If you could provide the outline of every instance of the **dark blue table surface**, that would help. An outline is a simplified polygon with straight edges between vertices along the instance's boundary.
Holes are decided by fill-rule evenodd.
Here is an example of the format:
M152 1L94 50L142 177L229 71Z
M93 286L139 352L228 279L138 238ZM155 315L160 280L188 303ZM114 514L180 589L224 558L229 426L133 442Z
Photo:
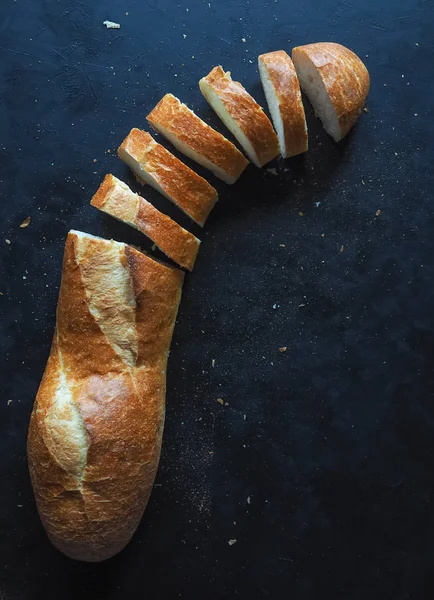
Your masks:
M397 600L434 597L434 361L433 188L434 3L430 0L309 0L299 3L275 0L111 1L2 0L0 7L0 335L2 349L0 411L0 599L5 600L188 598ZM70 227L151 248L151 241L93 209L88 203L107 171L124 179L137 191L137 184L116 155L116 148L132 126L147 128L145 116L166 91L176 94L208 122L226 132L200 94L197 83L215 64L222 64L265 106L257 70L257 54L311 42L332 40L351 47L367 63L372 84L367 107L354 131L338 146L327 137L307 104L311 148L306 155L286 162L277 160L261 171L251 165L236 185L229 187L207 175L222 197L200 235L204 239L194 273L187 276L169 363L166 425L161 463L151 501L133 542L118 557L99 565L79 564L58 553L49 543L39 521L28 476L25 448L28 419L48 354L54 325L64 240ZM144 196L198 235L198 228L157 193L144 188ZM106 19L121 23L121 30L107 30L101 23ZM30 215L29 227L19 226Z

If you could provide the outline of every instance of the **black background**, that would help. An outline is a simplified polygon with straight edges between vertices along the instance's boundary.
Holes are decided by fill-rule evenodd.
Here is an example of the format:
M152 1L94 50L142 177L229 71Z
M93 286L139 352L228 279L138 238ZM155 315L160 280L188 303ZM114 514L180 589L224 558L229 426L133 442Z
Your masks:
M0 397L1 504L0 509L1 600L77 598L108 599L143 598L341 598L347 600L433 598L434 590L434 332L432 144L433 134L433 2L429 0L310 0L300 3L283 0L221 1L99 1L2 0L0 7L0 197L2 391ZM28 477L25 448L29 416L51 343L65 236L70 227L151 248L144 236L97 212L88 202L108 171L139 187L116 155L116 149L132 126L147 128L145 116L166 91L174 93L211 124L226 132L201 96L196 82L216 64L222 64L264 105L256 64L258 53L329 39L347 45L364 59L372 76L368 107L354 131L338 146L327 137L307 104L311 148L305 156L284 162L279 159L260 171L251 165L236 185L229 187L207 175L222 197L200 235L203 241L194 274L187 276L169 363L166 425L161 464L151 501L134 539L118 557L97 566L69 561L48 543L38 517ZM198 235L199 229L158 194L145 187L142 194ZM121 30L108 30L101 24L106 18L121 23ZM18 226L28 215L32 221L26 229Z

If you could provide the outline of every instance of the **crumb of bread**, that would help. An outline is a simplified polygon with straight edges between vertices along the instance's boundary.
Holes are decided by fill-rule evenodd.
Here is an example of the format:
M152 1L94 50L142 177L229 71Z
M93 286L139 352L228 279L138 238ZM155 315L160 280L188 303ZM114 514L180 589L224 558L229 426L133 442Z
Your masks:
M365 113L369 113L369 111L368 107L366 107L363 109Z
M282 346L284 347L280 347L279 350L282 354L283 353L286 352L287 348L286 346Z
M249 495L247 498L247 504L251 504L251 498Z
M10 245L11 243L11 241L10 240L6 238L5 240L6 244Z
M236 539L230 539L228 542L228 543L230 546L234 545L237 541Z
M7 402L7 406L8 406L12 403L12 399L9 399Z
M186 39L187 38L187 34L183 34L183 38Z
M246 43L246 38L242 38L241 42L242 41L244 43Z
M298 215L301 216L303 216L303 212L301 211L299 211Z
M215 359L212 359L211 364L212 367L216 366L215 365Z
M223 406L224 404L224 403L223 399L219 398L218 397L217 402Z
M343 253L344 251L344 245L341 245L340 249L340 253Z
M93 162L96 163L97 161L96 157L94 160L93 158Z
M25 228L29 226L31 219L29 215L20 225L20 228Z
M120 29L120 24L118 23L107 20L103 22L103 25L105 25L107 29Z
M287 246L284 244L279 244L279 247L284 248Z
M380 216L381 212L381 211L382 210L378 209L375 214L377 215L375 216Z

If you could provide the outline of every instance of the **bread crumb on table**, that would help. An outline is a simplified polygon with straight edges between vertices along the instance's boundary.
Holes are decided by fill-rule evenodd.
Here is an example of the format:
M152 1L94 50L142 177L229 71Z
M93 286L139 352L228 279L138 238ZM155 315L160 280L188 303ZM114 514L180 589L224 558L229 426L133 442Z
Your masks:
M228 543L230 546L234 545L237 541L236 539L230 539L228 542Z
M31 220L30 216L29 216L20 224L20 228L26 228L30 224Z
M107 20L103 22L103 25L105 25L107 29L120 29L120 24L118 23Z
M378 209L375 214L377 215L375 216L380 216L381 212L381 211L382 210Z
M224 403L223 399L219 398L218 397L217 401L219 404L223 406L224 404Z
M341 245L340 249L340 253L343 253L344 251L344 245Z
M5 240L6 244L10 245L11 243L11 241L10 240L6 238Z
M286 346L282 346L284 347L280 347L279 350L282 354L283 353L286 352L287 348Z

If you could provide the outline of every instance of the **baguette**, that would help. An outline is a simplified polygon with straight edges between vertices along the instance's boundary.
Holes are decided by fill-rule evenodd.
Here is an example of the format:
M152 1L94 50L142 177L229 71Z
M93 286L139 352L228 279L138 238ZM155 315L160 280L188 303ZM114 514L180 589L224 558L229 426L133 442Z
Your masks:
M183 273L155 261L126 244L106 240L72 230L67 236L54 339L45 372L38 391L30 422L28 441L28 457L31 478L40 516L53 544L71 558L86 561L101 561L118 553L130 540L140 520L150 495L159 460L165 409L165 382L167 358L182 288Z
M217 191L206 181L154 140L150 134L134 127L118 149L118 155L133 171L137 177L150 185L175 204L202 227L218 198Z
M124 183L109 173L92 199L91 204L100 210L134 227L149 237L161 251L184 268L192 271L200 245L200 240L169 217L159 211L150 203L134 192Z
M166 94L153 110L148 114L147 119L154 129L164 136L180 151L215 174L220 179L229 184L234 184L249 163L241 152L226 138L203 121L190 109L171 94Z
M278 139L270 121L262 109L240 83L232 80L230 72L224 72L221 66L217 66L205 77L200 80L199 85L202 92L207 101L244 149L248 157L256 166L261 167L276 157L279 153Z
M362 110L369 92L370 81L368 70L359 57L346 47L336 43L322 42L293 48L292 56L301 87L308 97L317 115L321 120L326 132L336 141L340 141L349 132L356 122Z
M292 60L285 51L281 50L260 55L257 60L262 84L275 129L278 136L281 154L283 158L295 156L308 150L308 136L305 116L298 79Z

